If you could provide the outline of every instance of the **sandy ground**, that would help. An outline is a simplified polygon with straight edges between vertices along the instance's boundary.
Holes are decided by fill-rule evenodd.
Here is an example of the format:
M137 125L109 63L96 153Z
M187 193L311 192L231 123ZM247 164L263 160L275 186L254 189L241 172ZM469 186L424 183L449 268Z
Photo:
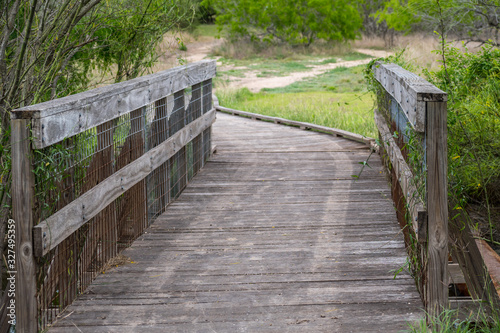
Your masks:
M274 88L283 87L306 78L316 76L338 67L352 67L369 63L370 59L350 61L342 61L341 58L339 62L327 64L310 65L310 70L305 72L293 72L286 76L276 77L257 77L259 71L247 71L244 78L234 77L231 78L231 87L238 88L246 87L253 92L257 92L264 88ZM165 39L163 46L164 50L170 50L168 57L162 57L158 66L155 66L155 71L173 67L185 63L189 63L199 61L207 57L212 49L222 44L224 40L205 37L196 40L184 40L188 51L179 51L176 36L172 36ZM391 54L388 51L367 49L355 49L355 51L377 57L385 57ZM220 63L216 64L220 70L237 69L233 66L224 66Z

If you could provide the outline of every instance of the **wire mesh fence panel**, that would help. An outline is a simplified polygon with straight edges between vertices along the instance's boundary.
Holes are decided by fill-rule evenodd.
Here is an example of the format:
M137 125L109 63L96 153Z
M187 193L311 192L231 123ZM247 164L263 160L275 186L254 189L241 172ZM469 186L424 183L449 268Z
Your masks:
M201 168L203 163L203 138L202 134L200 134L193 139L192 144L193 159L192 168L193 176L198 173L198 172Z
M199 118L201 116L202 104L202 87L201 83L200 83L193 86L191 91L191 95L189 99L189 104L186 113L186 119L187 117L186 124L190 123L195 119Z
M208 160L211 154L211 128L207 128L203 133L203 141L202 160L202 165L203 167Z
M127 246L136 238L143 233L144 228L147 226L146 201L145 182L141 181L116 200L116 204L115 209L117 249L118 251ZM128 129L128 135L116 135L120 143L115 153L115 170L119 170L136 160L145 153L145 119L144 108L134 110L130 114L130 123L121 127L123 129Z
M204 81L202 84L202 111L204 115L206 113L211 109L212 105L212 79L211 79Z
M35 258L36 299L38 312L36 320L41 331L55 320L58 314L86 289L97 275L107 269L111 259L128 246L164 211L172 200L178 197L189 181L201 167L204 158L203 149L210 146L209 138L202 135L215 119L215 111L207 115L202 110L202 91L211 91L211 82L202 84L203 78L196 82L190 79L192 83L177 91L156 86L140 85L137 93L128 99L119 83L117 90L117 112L107 110L112 116L106 120L86 129L80 113L74 126L82 128L75 134L40 149L33 149L34 201L32 213L36 230L43 230L42 243L32 242L36 253L42 253ZM146 90L148 96L158 95L154 87L167 92L156 100L148 101L140 106L120 111L120 103L136 104L137 95ZM215 63L205 62L200 65L192 65L194 69L208 67L203 77L215 75ZM158 80L163 84L172 84L172 80ZM75 130L62 127L63 131L71 132ZM185 74L181 71L174 71L174 75ZM64 119L53 119L65 123Z

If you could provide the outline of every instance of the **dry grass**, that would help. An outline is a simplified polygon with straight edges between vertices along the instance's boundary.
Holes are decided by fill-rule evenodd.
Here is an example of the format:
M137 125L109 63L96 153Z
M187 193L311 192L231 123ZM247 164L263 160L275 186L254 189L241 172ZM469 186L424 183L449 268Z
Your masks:
M371 49L387 50L386 42L385 42L383 38L379 37L372 37L362 36L362 38L353 42L352 45L354 48Z
M416 33L409 35L396 35L394 41L394 47L389 50L397 52L405 48L404 58L408 61L415 64L420 68L425 68L432 71L434 70L438 70L441 65L441 57L433 51L437 50L441 48L440 41L437 35L433 35L428 33ZM387 49L384 39L377 37L364 37L360 40L358 40L353 43L353 48L382 49ZM453 41L453 38L449 38L452 46L465 50L462 41L458 40ZM478 44L469 43L467 46L469 52L474 52L480 49Z
M130 263L134 262L128 257L122 254L118 254L118 255L112 258L106 263L102 269L102 273L103 273L107 272L116 267L123 266Z
M188 51L181 51L179 48L180 42L186 44L190 44L196 40L192 34L188 32L168 32L164 37L163 41L158 45L157 49L158 59L150 70L151 73L154 73L181 65L185 62L188 54L189 49L188 47Z
M437 69L439 66L439 56L431 51L435 50L439 48L439 42L436 38L427 34L419 34L403 35L399 34L394 37L394 47L390 48L386 48L386 43L384 39L379 37L369 37L363 36L361 40L357 40L353 43L353 47L357 48L376 49L383 49L397 52L403 49L406 49L404 56L407 60L417 65L422 68L433 69Z

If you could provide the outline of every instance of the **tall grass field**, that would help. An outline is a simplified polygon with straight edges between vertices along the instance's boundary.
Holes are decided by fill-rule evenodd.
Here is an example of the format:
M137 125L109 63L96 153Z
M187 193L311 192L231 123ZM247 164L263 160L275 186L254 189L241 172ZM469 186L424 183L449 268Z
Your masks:
M230 108L266 115L326 126L341 129L369 137L376 137L376 132L372 111L373 99L371 94L343 93L337 93L324 91L287 93L251 93L248 89L244 88L239 90L222 90L217 93L221 105Z

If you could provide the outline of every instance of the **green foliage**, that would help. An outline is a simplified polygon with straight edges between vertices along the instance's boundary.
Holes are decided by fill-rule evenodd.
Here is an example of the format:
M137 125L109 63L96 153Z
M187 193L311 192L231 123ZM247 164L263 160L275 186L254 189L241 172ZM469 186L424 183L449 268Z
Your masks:
M448 145L449 165L451 178L450 182L459 197L480 201L488 200L496 204L500 204L500 158L500 111L500 50L485 45L479 53L464 53L456 48L446 46L444 54L447 66L434 73L426 72L429 79L432 83L449 93L448 110Z
M450 196L459 203L458 205L465 208L467 203L471 203L484 205L489 232L489 240L494 242L494 235L498 233L499 225L492 219L490 206L500 204L500 138L498 134L500 130L500 76L500 50L490 46L483 47L481 51L476 53L464 52L445 43L442 51L435 51L443 57L443 65L437 72L430 72L424 69L423 73L430 82L448 93L448 180ZM398 63L410 71L415 71L414 66L404 60L402 53L386 61ZM377 93L377 84L370 76L372 64L367 67L367 75L372 90Z
M203 0L195 0L198 4L198 9L196 12L196 21L202 24L213 24L215 20L216 11L215 10L211 5L207 4L204 3Z
M390 0L385 3L384 8L377 11L375 15L378 19L378 22L386 22L389 27L395 30L408 32L411 28L413 24L419 21L419 19L412 4L415 1L409 0Z
M112 65L116 64L115 82L136 77L152 66L157 57L156 45L161 41L166 32L180 26L189 26L194 19L195 9L195 4L193 0L171 0L167 1L159 0L138 1L134 0L112 0L105 3L97 14L100 18L100 28L94 33L97 39L92 49L88 50L93 55L96 66L105 72L110 69ZM179 45L181 50L188 50L183 43Z
M430 318L431 329L430 330L424 318L414 326L410 326L408 331L414 333L495 333L499 332L500 326L500 320L498 310L493 311L492 315L486 315L484 311L480 311L478 315L475 315L465 319L460 319L460 314L458 310L444 310L435 318Z
M179 50L183 51L187 51L187 47L181 39L177 37L176 39L178 43L179 47Z
M212 5L219 13L216 20L219 27L228 29L230 37L234 40L244 38L249 38L255 41L275 42L274 41L287 43L291 45L309 45L318 39L333 41L341 41L352 40L358 37L362 22L358 9L359 4L357 1L337 0L237 0L232 1L218 0L204 0L203 5Z
M0 256L6 256L5 229L11 213L11 195L10 110L87 90L99 70L106 75L113 72L116 81L135 77L151 66L156 58L156 47L168 29L183 28L189 25L193 18L196 4L194 0L34 0L9 0L0 2L0 217ZM60 195L61 182L68 176L63 173L68 154L78 155L78 151L70 151L63 143L35 152L36 167L34 171L37 184L43 184L45 188L37 188L35 210L42 216L50 215L54 209L53 205ZM4 263L0 259L0 295L6 277ZM86 168L76 169L75 177L84 177ZM78 141L78 135L70 140Z
M362 53L353 51L351 52L349 52L342 56L342 60L345 61L351 61L368 59L372 58L372 56Z
M438 31L440 35L445 37L450 33L457 37L471 41L488 42L490 39L496 46L500 45L499 35L500 29L498 22L498 17L500 14L500 0L483 0L479 1L473 0L388 0L385 4L383 9L381 9L375 14L379 22L386 22L388 27L400 31L410 32L418 23L420 29L428 31Z

